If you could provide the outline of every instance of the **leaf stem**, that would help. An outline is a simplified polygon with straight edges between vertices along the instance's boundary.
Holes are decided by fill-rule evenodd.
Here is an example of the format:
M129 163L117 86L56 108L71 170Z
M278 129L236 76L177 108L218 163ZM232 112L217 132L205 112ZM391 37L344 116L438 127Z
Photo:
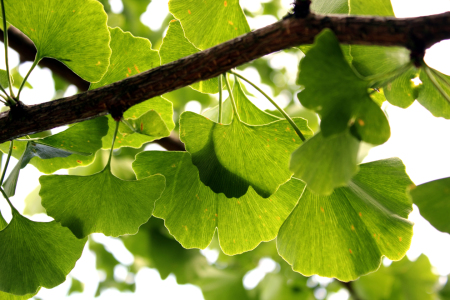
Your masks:
M12 204L9 198L2 187L0 185L0 190L4 197L8 203L12 210L20 214L17 210Z
M1 0L2 16L3 25L4 39L5 55L5 59L6 69L9 86L10 91L10 95L14 98L14 95L12 87L12 83L10 73L8 55L8 34L6 16L4 1L5 0ZM13 99L12 105L13 104L15 104Z
M2 174L1 178L0 179L0 187L3 184L4 178L5 177L7 168L9 164L10 159L12 154L13 148L13 141L10 141L10 145L8 154Z
M224 76L226 86L229 93L230 98L232 103L233 110L237 117L240 122L240 117L238 111L237 112L237 107L235 102L233 93L230 86L226 73L222 75Z
M289 115L272 99L263 91L257 86L253 83L241 75L236 73L233 71L228 71L232 74L240 78L248 83L269 100L277 109L286 119L291 125L296 132L300 139L305 143L306 139L298 127Z
M110 167L113 154L114 147L115 141L118 132L119 124L120 126L120 121L116 121L116 125L112 142L110 153L107 164L105 167L106 168Z
M222 123L222 117L223 99L222 82L222 76L219 76L218 80L219 86L219 106L218 119L218 123Z
M426 73L433 84L443 97L445 99L450 103L450 97L442 87L437 81L431 69L425 64L423 64L423 67Z
M21 92L23 89L27 80L31 73L40 61L41 59L37 57L39 57L39 53L36 53L36 56L34 61L33 64L23 80L18 91L17 99L20 99L20 96Z

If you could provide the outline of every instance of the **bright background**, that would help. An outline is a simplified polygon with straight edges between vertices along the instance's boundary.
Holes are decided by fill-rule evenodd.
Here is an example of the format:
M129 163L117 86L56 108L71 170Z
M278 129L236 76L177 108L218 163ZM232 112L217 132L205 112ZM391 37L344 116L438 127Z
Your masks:
M370 150L369 154L364 161L367 162L392 157L398 157L403 160L409 175L416 185L444 177L450 177L450 121L434 117L416 101L409 109L402 109L386 103L384 108L390 120L392 134L390 140L385 144ZM434 267L434 271L441 276L441 284L445 283L446 277L450 272L450 235L438 231L419 215L418 208L414 207L409 219L415 223L412 244L407 254L409 258L414 260L422 253L426 254ZM150 294L152 299L181 299L192 300L203 299L200 289L192 285L177 285L174 276L170 275L165 281L161 280L156 270L144 268L136 275L136 290L134 294L108 290L104 292L96 299L148 299ZM83 293L66 296L70 285L70 280L52 290L42 289L37 296L43 300L59 299L93 299L99 280L105 275L95 269L95 257L86 247L83 255L70 275L86 285ZM397 17L413 17L450 11L450 0L391 0ZM22 94L23 101L28 104L35 104L48 101L54 96L54 86L51 72L47 69L36 68L28 80L35 89L25 89ZM38 186L39 171L29 164L21 173L16 196L12 199L18 210L23 210L25 197ZM428 65L450 76L450 40L435 45L427 51L425 59ZM167 0L153 0L141 20L153 30L159 30L168 11ZM133 257L126 249L120 240L106 237L101 234L93 234L94 240L104 244L123 265L131 265ZM287 68L290 80L295 81L299 57L291 53L281 52L269 56L271 66L275 69ZM273 271L276 267L276 263L269 259L262 259L258 268L249 272L244 278L244 285L248 288L254 288L267 272ZM252 29L256 29L278 21L274 16L262 16L248 19ZM256 69L250 67L242 72L245 76L261 86L269 95L274 95L270 87L262 84ZM260 2L269 2L269 0L240 0L241 5L252 12L258 12L261 8ZM126 281L127 269L121 265L115 268L116 279ZM185 109L199 113L201 109L200 103L193 99L186 104ZM295 95L281 93L275 100L281 105L286 105ZM202 252L212 264L219 254L214 250L206 250ZM123 8L121 0L109 0L114 12L119 13ZM279 17L285 16L290 7L291 0L282 0L284 9L279 12ZM15 66L20 62L17 52L10 51L10 65ZM342 291L327 299L343 300L348 298L347 292ZM18 71L24 76L32 64L24 62ZM261 109L272 109L271 105L263 101L254 100ZM314 280L326 285L330 279L314 276ZM49 220L48 216L38 215L31 218L37 220ZM64 96L76 93L76 88L72 85ZM3 201L0 205L2 212L10 210ZM3 47L0 48L0 57L4 57ZM4 62L0 61L0 68L5 69ZM11 170L16 161L12 158ZM321 294L316 294L317 299L321 299ZM67 174L65 170L57 174ZM391 263L385 259L384 264Z

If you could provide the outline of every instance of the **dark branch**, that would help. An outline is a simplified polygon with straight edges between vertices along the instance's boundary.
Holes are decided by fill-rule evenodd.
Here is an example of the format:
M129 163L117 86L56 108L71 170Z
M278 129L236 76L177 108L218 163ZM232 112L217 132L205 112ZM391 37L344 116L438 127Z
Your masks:
M233 68L273 52L303 44L312 44L315 36L325 28L331 28L342 43L367 45L400 46L415 49L418 43L426 48L442 40L450 38L450 12L438 15L407 19L372 17L321 16L312 14L305 18L289 17L271 25L239 37L204 51L101 88L73 96L37 105L25 107L20 114L11 115L7 112L0 114L0 142L64 125L89 119L107 114L112 111L124 110L146 100L203 80L215 77Z

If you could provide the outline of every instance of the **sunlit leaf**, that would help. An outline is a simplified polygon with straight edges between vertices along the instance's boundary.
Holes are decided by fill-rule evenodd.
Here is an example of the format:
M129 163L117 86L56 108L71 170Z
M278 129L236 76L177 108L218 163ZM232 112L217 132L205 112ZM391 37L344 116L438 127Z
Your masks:
M325 30L316 37L314 47L309 50L305 58L301 59L300 66L301 71L297 82L305 88L297 96L304 107L315 110L321 117L321 130L324 138L347 130L350 123L356 123L359 135L364 141L375 144L382 144L390 137L389 125L386 117L379 107L371 99L367 91L369 83L357 76L344 58L336 36L330 30ZM370 114L366 113L369 108Z
M290 168L295 177L302 179L307 185L309 189L317 193L325 195L330 195L338 187L346 186L354 175L358 172L357 157L360 144L347 130L341 134L332 137L324 138L321 132L307 141L292 153Z
M179 21L177 20L172 20L167 31L166 35L163 40L159 53L161 57L161 63L166 64L179 59L201 51L193 45L184 35L184 32ZM218 93L218 82L217 78L213 78L208 80L195 83L190 86L194 89L204 93Z
M199 170L200 178L203 183L208 186L216 193L223 193L228 197L240 197L246 194L250 186L262 197L267 198L277 191L279 186L289 180L292 174L289 170L289 163L290 153L303 142L297 135L289 123L285 120L276 121L266 125L248 125L242 122L235 117L230 125L222 125L214 122L204 117L191 112L186 112L181 115L180 122L180 139L185 143L187 151L191 153L193 163ZM307 137L312 133L307 126L306 120L298 119L297 124Z
M63 63L84 79L90 82L96 82L100 80L108 68L111 51L109 47L110 37L106 23L108 18L100 2L93 0L74 0L70 1L44 0L38 2L31 0L5 0L5 6L8 22L28 36L36 46L37 52L36 59L47 57L55 58Z
M10 223L4 230L0 231L0 266L2 270L0 273L0 290L9 293L19 295L23 295L36 293L40 286L47 288L52 288L62 283L75 265L75 262L80 258L86 239L78 240L68 229L63 227L55 221L47 223L31 221L20 215L17 211L12 210L13 217Z
M154 216L164 219L166 226L174 237L186 248L206 248L210 243L217 227L219 232L219 239L222 250L229 255L232 255L253 249L261 242L271 240L275 238L280 227L297 202L305 186L300 180L293 179L281 186L276 193L267 199L261 198L251 187L243 197L230 199L221 194L216 194L199 180L197 168L192 164L190 154L186 152L162 152L152 151L139 154L132 166L139 178L144 178L150 175L159 173L165 176L167 181L167 187L161 198L155 204Z
M411 81L417 76L418 70L413 67L409 70L390 83L386 84L388 85L384 87L384 93L388 101L392 104L402 108L407 108L418 98L419 88Z
M169 0L169 9L176 19L180 20L185 33L186 38L199 49L204 50L231 39L246 33L250 31L246 18L239 4L239 0L187 0Z
M437 229L444 232L450 233L450 223L448 217L450 213L450 178L444 178L419 185L411 190L411 194L414 203L419 207L421 215L426 219Z
M335 277L342 281L354 280L360 276L376 270L380 266L382 255L392 260L399 260L403 257L410 246L412 235L412 223L407 220L408 215L412 209L412 203L407 194L407 189L412 183L405 171L405 167L399 159L388 159L360 165L360 171L352 180L348 187L338 188L329 196L321 196L313 193L307 188L293 211L281 228L277 240L278 251L282 257L292 265L293 269L307 276L315 274L327 277Z
M420 80L422 81L422 85L419 91L418 102L431 112L435 117L442 117L446 119L450 119L450 76L444 74L434 69L430 69L432 75L436 81L437 85L441 88L446 97L445 97L433 83L428 74L422 68L420 75Z
M8 78L7 73L5 70L1 69L0 70L0 84L3 88L4 89L8 88L9 86L9 82ZM1 8L0 10L1 12Z
M118 236L126 234L135 234L140 226L148 221L152 213L155 201L159 198L165 187L165 180L163 176L156 175L137 181L125 181L115 177L107 166L102 172L89 176L53 175L40 177L41 188L40 193L42 203L48 214L63 225L69 228L79 238L85 237L91 233L100 232L110 236Z

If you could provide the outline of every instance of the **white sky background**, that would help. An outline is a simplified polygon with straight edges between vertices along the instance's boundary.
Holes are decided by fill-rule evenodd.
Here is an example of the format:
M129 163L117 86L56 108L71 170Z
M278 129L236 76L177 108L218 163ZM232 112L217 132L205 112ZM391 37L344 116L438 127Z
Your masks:
M393 157L398 157L402 159L411 178L417 185L429 181L450 176L450 121L434 117L416 101L409 109L403 109L387 104L385 108L389 117L392 135L388 142L371 150L365 161L370 161ZM203 299L200 289L191 285L178 286L172 274L166 281L161 280L157 271L145 268L136 275L137 291L133 294L126 294L113 290L106 291L98 299L159 299L183 299L192 300ZM422 253L427 255L439 275L446 275L450 273L450 235L439 232L420 216L416 207L410 217L415 224L412 245L408 253L409 259L414 259ZM95 258L86 247L83 255L70 275L85 283L85 293L66 297L70 280L58 287L51 290L42 289L38 296L44 300L59 299L93 299L101 275L95 270ZM450 0L391 0L397 17L413 17L450 11ZM49 70L36 68L28 80L34 86L33 90L25 89L22 94L23 100L28 104L34 104L50 100L54 94L53 81ZM12 201L20 211L24 206L23 200L37 186L40 173L30 165L21 172L17 192ZM428 50L425 59L430 66L450 76L450 41L443 41ZM168 0L152 0L147 11L142 17L143 22L153 30L158 30L168 10L167 6ZM131 265L133 258L120 241L96 233L95 239L105 244L123 264ZM290 80L296 80L297 65L292 63L292 59L298 59L292 54L281 52L270 56L271 66L275 68L287 68ZM265 273L272 271L275 267L271 260L262 260L259 267L245 277L244 284L249 288L255 286ZM249 18L251 28L256 29L277 21L273 16ZM253 12L259 12L261 3L269 0L240 0L242 6ZM244 71L246 77L259 84L260 78L254 68L249 68ZM287 104L293 95L288 93L277 96L276 101L282 105ZM120 0L110 0L113 10L120 12L123 6ZM18 54L11 50L10 55L10 66L18 65ZM126 272L125 268L116 268L116 278L125 280ZM279 17L285 15L293 0L282 0L285 10L280 12ZM199 112L201 108L195 101L191 101L186 109ZM218 255L213 251L203 252L210 261L214 261ZM347 292L342 292L331 297L334 300L347 299ZM263 99L254 102L264 109L271 107ZM28 63L21 65L20 71L23 76L32 64ZM273 96L270 87L260 84L265 92ZM5 201L0 201L2 213L8 209ZM314 279L326 284L327 280L316 277ZM0 47L0 58L4 57L3 47ZM1 58L0 68L4 69L4 62ZM10 171L17 161L13 158ZM68 93L74 93L76 89L72 88ZM250 93L258 94L249 87ZM41 221L46 218L40 215ZM319 291L318 298L322 298Z

